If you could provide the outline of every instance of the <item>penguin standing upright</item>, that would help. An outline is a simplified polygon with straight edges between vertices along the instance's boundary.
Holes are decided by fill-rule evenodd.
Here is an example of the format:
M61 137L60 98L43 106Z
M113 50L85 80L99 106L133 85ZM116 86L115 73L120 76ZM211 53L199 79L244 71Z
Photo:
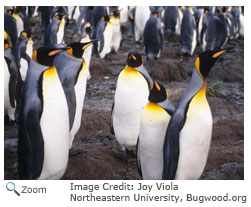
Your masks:
M164 18L165 30L165 34L169 36L169 35L173 35L175 34L180 35L181 31L181 24L183 17L183 12L176 6L168 6L166 7L165 8Z
M145 48L145 52L147 57L147 60L156 59L158 59L162 50L163 38L163 34L161 26L161 23L158 17L158 12L153 12L149 19L146 23L144 30L143 37L143 43Z
M96 28L97 24L98 24L102 17L107 16L108 16L108 14L107 7L105 6L95 6L92 13L92 25L94 29Z
M85 22L81 24L80 28L80 32L81 36L80 41L81 43L90 42L91 40L90 38L92 29L91 24L89 22ZM88 75L88 81L91 77L90 72L90 61L92 54L93 44L91 44L91 45L87 47L84 51L83 57L86 63L88 73L87 77Z
M65 21L66 14L64 11L63 7L59 7L57 11L54 15L46 31L44 40L44 44L48 46L50 46L56 44L60 44L64 43L64 39Z
M69 145L69 124L68 109L65 95L53 62L55 55L67 49L66 47L41 47L34 51L29 66L26 79L23 90L21 103L19 127L18 140L18 166L20 179L60 179L63 175L66 169L68 161Z
M184 13L181 26L181 54L184 55L188 55L192 56L196 47L197 41L197 29L195 20L194 15L193 9L188 7L186 7Z
M135 42L139 42L142 37L146 23L149 18L151 14L150 8L147 6L137 6L135 9L134 26L134 34Z
M32 59L33 46L33 42L31 36L31 31L29 30L27 31L22 31L18 40L17 47L17 61L19 65L19 68L22 80L23 81L25 80L28 67L31 57Z
M94 49L95 55L100 57L101 58L105 58L105 56L111 52L112 33L113 32L112 25L110 21L111 16L103 16L96 26L94 32L94 39L98 39L101 41L94 43Z
M122 38L122 34L121 29L119 16L120 12L120 10L115 10L117 11L112 12L112 16L110 20L112 27L112 37L111 46L111 50L115 50L113 51L117 52L121 44Z
M143 109L141 113L140 129L138 141L137 146L137 150L138 166L144 179L150 179L157 180L162 179L163 165L163 148L166 130L171 116L175 109L173 104L167 98L167 92L165 88L160 84L154 81L148 98L149 102Z
M219 57L228 51L230 48L227 49L210 51L205 51L198 56L195 62L195 68L193 71L192 78L190 83L183 93L173 114L168 126L165 137L164 148L164 160L163 179L198 179L201 175L204 169L207 159L211 139L213 122L210 107L206 98L206 93L207 77L210 70Z
M94 7L92 6L80 6L79 9L80 13L77 19L77 32L80 32L80 26L81 26L83 22L87 22L91 24L92 22L92 14Z
M199 23L198 29L198 33L199 37L198 38L203 51L210 50L214 50L215 46L217 33L217 29L215 21L212 14L209 10L208 8L204 8L204 13L201 17Z
M68 147L71 148L74 137L80 127L83 107L86 89L86 85L88 77L88 69L85 61L83 57L84 50L93 44L93 40L88 42L82 43L78 42L74 42L69 44L70 49L65 52L59 54L55 57L54 64L57 70L65 95L67 102L69 117L68 124L69 122L69 131L70 135L68 143Z
M17 33L18 35L19 36L21 32L25 29L24 26L24 22L22 18L22 14L20 14L19 9L15 9L11 10L6 11L15 18L16 22Z
M120 21L121 29L122 34L124 34L126 29L126 25L128 20L128 13L129 11L128 6L120 6L119 5L118 10L120 10L120 19L119 17Z
M21 80L20 73L17 66L16 61L16 59L12 52L11 47L11 43L8 35L6 31L4 31L4 114L8 116L10 120L16 120L18 117L18 110L21 92Z
M111 128L111 132L114 133L116 138L124 150L126 148L132 150L136 145L139 133L140 125L140 116L142 108L147 104L149 92L149 86L147 85L152 85L152 79L143 65L143 57L139 53L135 52L129 52L127 59L127 65L120 73L118 78L117 83L115 94L111 120L112 124Z
M228 38L229 30L227 24L227 20L225 15L221 13L219 13L213 17L216 23L217 33L216 37L215 48L220 48L224 47L227 42L229 37Z

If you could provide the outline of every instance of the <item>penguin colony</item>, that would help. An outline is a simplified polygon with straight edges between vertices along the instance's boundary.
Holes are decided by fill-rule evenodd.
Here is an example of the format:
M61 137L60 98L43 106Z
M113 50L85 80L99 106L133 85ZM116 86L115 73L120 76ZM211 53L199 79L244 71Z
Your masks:
M206 98L207 75L219 57L233 48L223 48L228 40L235 39L243 35L243 12L241 7L109 7L102 6L50 7L5 7L4 25L4 112L9 120L17 121L19 125L18 146L18 169L20 179L60 179L64 174L67 167L69 152L76 134L80 127L87 82L91 77L89 69L92 54L97 57L104 58L112 52L118 52L123 40L127 22L131 22L131 27L128 32L132 32L136 43L142 44L145 51L145 58L136 51L128 52L125 68L119 73L111 115L111 131L115 136L126 155L136 149L138 162L139 173L146 179L198 179L202 173L206 163L212 134L212 114ZM145 59L151 61L160 57L163 46L163 37L180 34L180 54L192 56L197 45L204 51L196 58L195 65L190 83L179 99L176 107L168 98L168 91L157 81L152 79L144 65ZM44 33L44 45L38 48L33 48L32 29L27 20L39 14L41 18L41 29ZM65 27L70 19L76 22L76 31L79 41L65 45L64 38Z

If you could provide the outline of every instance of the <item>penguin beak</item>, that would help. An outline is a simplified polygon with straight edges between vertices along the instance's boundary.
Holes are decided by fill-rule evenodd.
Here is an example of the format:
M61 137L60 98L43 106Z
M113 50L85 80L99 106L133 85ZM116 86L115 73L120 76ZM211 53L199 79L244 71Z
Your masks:
M58 49L60 50L55 50L50 52L48 55L49 56L53 56L63 51L62 49Z
M99 39L94 39L96 40L92 40L84 45L82 48L82 50L84 50L90 46L95 42L99 41Z
M228 47L230 48L226 48L216 52L217 53L214 53L212 57L214 58L218 58L219 57L228 51L234 48L232 47Z

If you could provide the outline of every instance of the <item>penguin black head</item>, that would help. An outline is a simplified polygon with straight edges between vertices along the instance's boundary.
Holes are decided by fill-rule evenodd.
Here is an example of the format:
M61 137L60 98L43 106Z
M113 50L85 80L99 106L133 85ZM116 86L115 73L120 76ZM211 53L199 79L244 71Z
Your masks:
M84 51L86 48L93 44L93 42L99 41L96 39L88 42L83 43L79 42L73 42L68 45L70 47L67 51L69 54L77 58L82 58Z
M54 59L56 54L57 54L70 48L68 47L54 47L44 46L42 47L41 47L36 50L34 50L33 55L33 60L34 60L40 64L43 65L48 66L52 66L53 64Z
M158 12L154 11L155 12L150 13L157 18L158 18L159 14Z
M228 51L232 49L232 47L228 47L230 48L221 49L217 49L212 51L211 50L203 52L198 56L195 62L195 66L197 70L202 77L202 78L206 79L210 70L221 55L222 55Z
M23 31L20 33L20 37L21 36L25 38L30 38L31 36L31 30L25 30L27 31Z
M88 6L88 9L90 13L92 13L94 9L94 6Z
M137 52L129 52L128 54L127 61L127 65L131 67L138 67L143 64L143 57Z
M159 84L154 80L153 83L152 87L151 85L150 93L148 98L149 102L156 103L158 103L166 100L167 96L167 94L166 90L163 85Z
M66 15L61 13L55 13L56 20L57 19L61 21L64 17L65 19Z
M112 12L112 16L117 17L119 16L121 10L116 10Z
M211 9L207 6L208 7L204 7L203 11L204 13L208 13L210 10Z
M102 16L102 18L101 19L106 22L109 22L111 17L110 15L105 15L107 16Z
M7 12L8 14L13 15L14 11L13 9L8 9Z

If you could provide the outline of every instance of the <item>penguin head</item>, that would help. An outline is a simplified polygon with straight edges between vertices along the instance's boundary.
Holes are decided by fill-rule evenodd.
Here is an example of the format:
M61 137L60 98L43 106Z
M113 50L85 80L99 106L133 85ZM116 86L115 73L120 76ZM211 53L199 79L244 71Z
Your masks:
M13 15L14 11L13 9L8 9L7 12L9 15Z
M211 9L207 6L208 7L204 7L203 10L204 13L208 13L210 10Z
M92 13L94 9L94 6L88 6L88 9L90 13Z
M25 30L27 31L23 31L20 33L20 37L27 39L31 38L31 30Z
M90 40L92 41L82 43L80 42L73 42L68 45L68 47L70 47L67 51L67 53L77 58L82 58L84 52L86 48L87 48L95 42L100 40L96 39L94 40Z
M117 17L119 16L121 9L120 10L116 10L112 12L112 16Z
M143 57L137 52L129 52L128 54L127 61L127 65L131 67L138 67L142 65L143 63Z
M212 51L210 50L203 52L198 56L195 62L195 66L198 72L203 79L206 79L210 70L221 55L222 55L228 51L232 49L232 47L228 47L230 48L221 49L217 49Z
M158 83L154 80L152 85L150 91L148 98L149 102L154 103L158 103L163 101L166 100L167 96L167 94L166 90L163 85L162 85Z
M91 31L91 24L88 22L83 22L80 27L81 33L81 37L86 37L88 34L90 37Z
M59 13L55 13L55 15L56 19L60 20L60 21L67 16L66 15L66 14Z
M41 47L36 50L34 50L32 58L37 62L42 65L48 66L52 66L53 64L54 59L56 54L57 54L70 48L68 47L63 46L59 45L61 46L49 47L51 46L45 46Z
M111 18L111 16L109 15L105 15L107 16L102 16L102 18L101 19L106 22L109 22Z
M155 12L150 13L157 18L158 18L159 14L157 11L153 11Z

